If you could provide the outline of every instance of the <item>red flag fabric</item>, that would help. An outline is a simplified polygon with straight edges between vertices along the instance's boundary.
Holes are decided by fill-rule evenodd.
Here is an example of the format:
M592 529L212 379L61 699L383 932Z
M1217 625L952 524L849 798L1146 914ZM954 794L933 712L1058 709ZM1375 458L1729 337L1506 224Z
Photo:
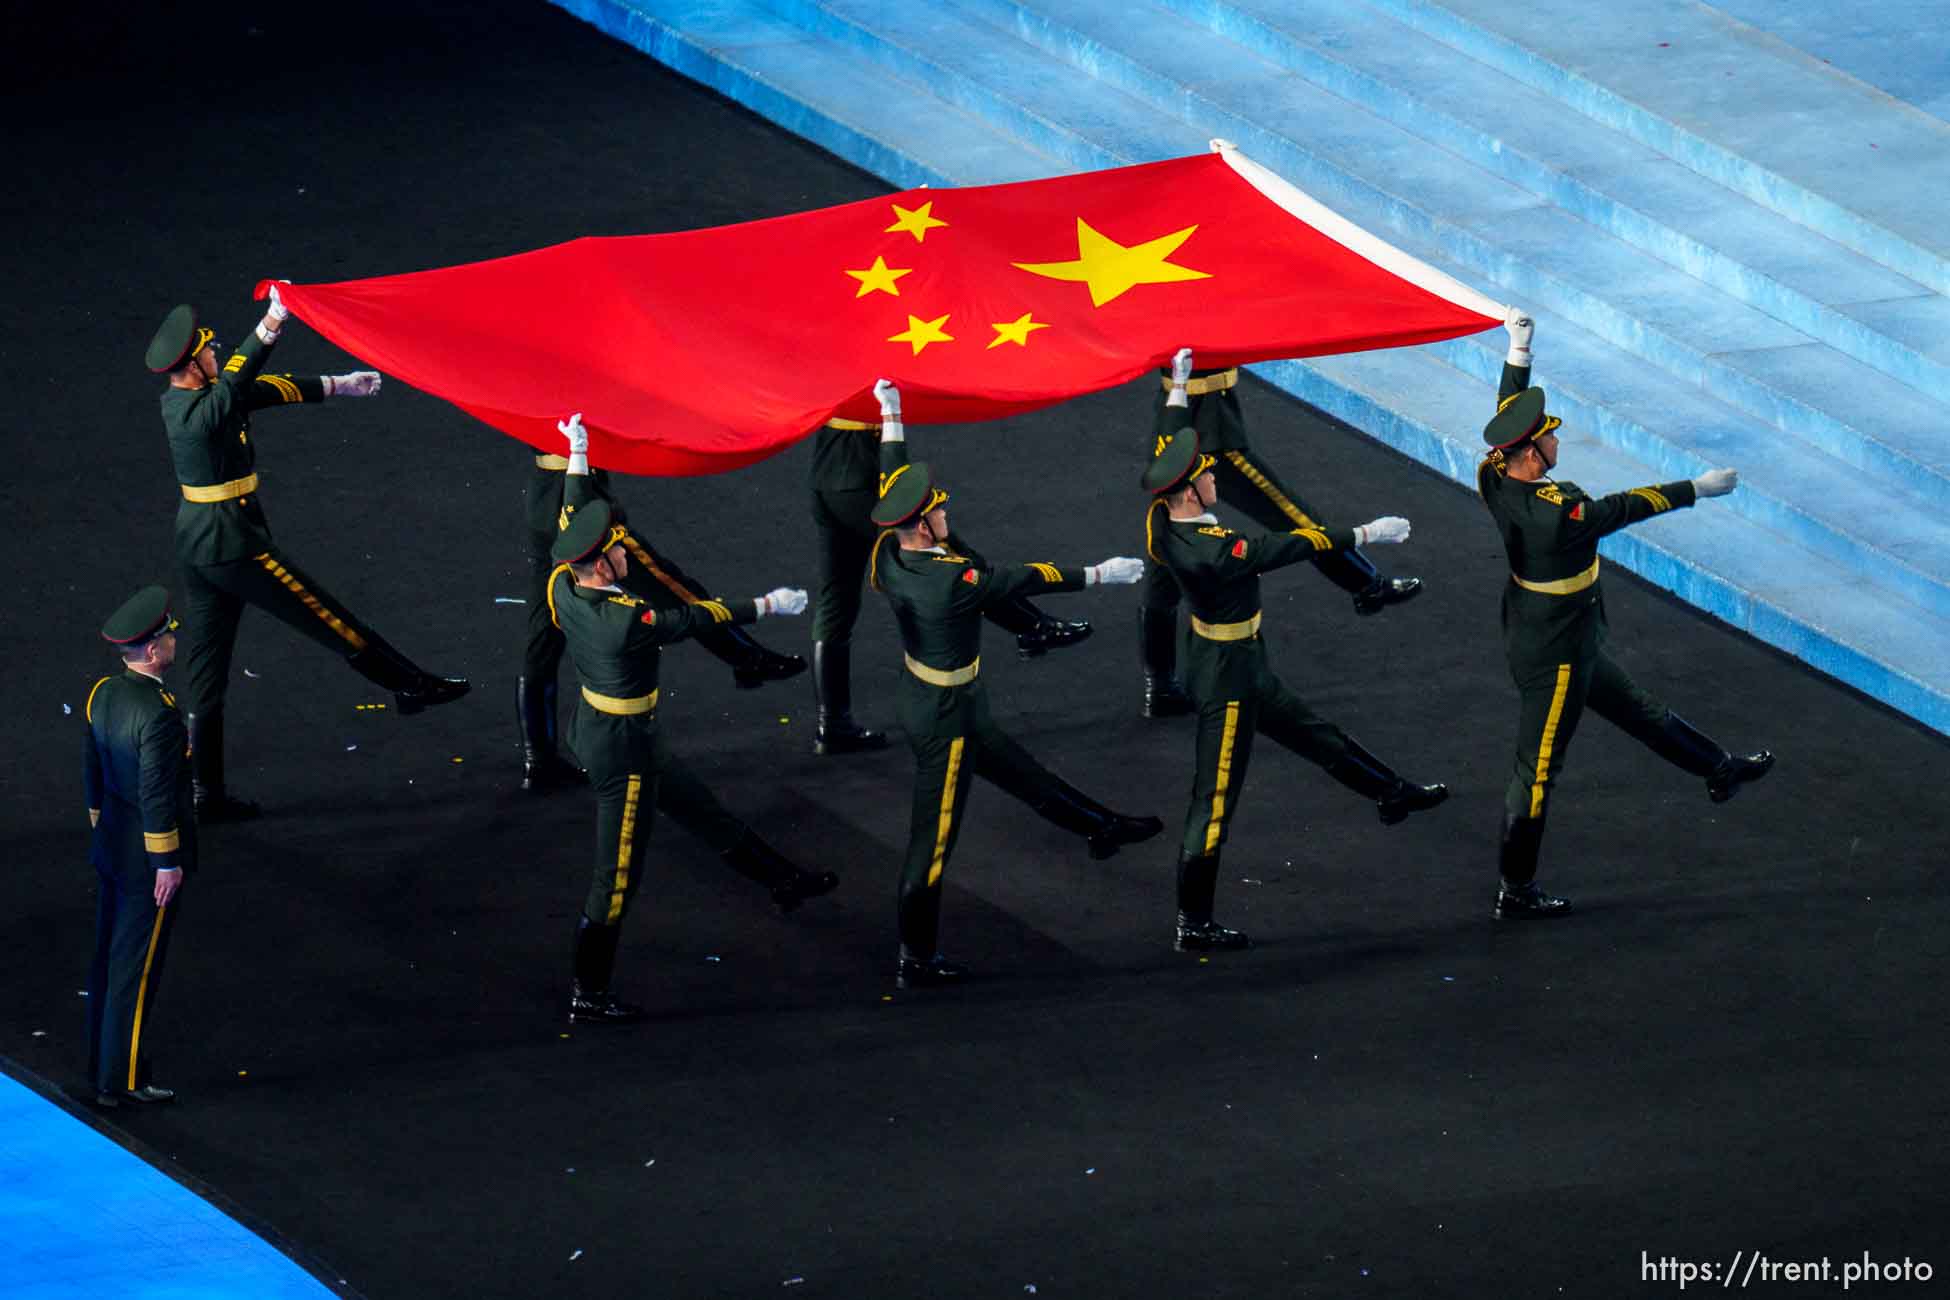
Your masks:
M1500 325L1503 306L1375 239L1226 146L1206 155L1023 183L902 193L774 219L680 233L584 239L492 261L350 282L280 286L282 299L297 317L383 373L443 398L537 449L560 451L556 420L581 410L597 466L651 476L730 471L783 450L833 417L877 421L872 385L881 377L900 385L905 421L919 425L989 419L1033 409L1132 379L1189 345L1200 368L1425 343Z

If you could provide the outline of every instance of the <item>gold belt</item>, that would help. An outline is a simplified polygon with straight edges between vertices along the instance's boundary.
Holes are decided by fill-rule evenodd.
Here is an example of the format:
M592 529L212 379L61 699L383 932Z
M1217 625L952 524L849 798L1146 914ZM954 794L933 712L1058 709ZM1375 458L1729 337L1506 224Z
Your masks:
M1546 582L1533 582L1512 574L1512 581L1524 589L1548 595L1568 595L1587 589L1599 579L1600 561L1594 558L1593 563L1584 571L1569 578Z
M633 697L613 697L597 693L585 686L581 688L582 697L599 711L608 714L623 716L647 714L655 710L659 691L654 690L645 696Z
M535 466L540 469L554 471L565 471L570 467L568 458L552 454L538 453L535 457Z
M255 472L243 478L206 486L180 485L184 498L189 501L199 503L211 503L240 498L255 493L259 486L259 477Z
M1222 392L1235 386L1239 377L1239 367L1235 367L1201 378L1190 379L1187 383L1186 390L1189 396L1198 396L1216 392ZM1161 380L1164 390L1168 393L1173 385L1169 376L1162 376Z
M826 427L848 431L878 430L881 426L877 423L866 423L838 417L834 417L826 421Z
M1249 639L1259 632L1263 612L1257 612L1247 621L1215 624L1205 622L1194 616L1190 619L1192 628L1196 634L1215 641L1228 642Z
M921 663L909 655L903 655L907 669L919 679L939 687L951 687L966 684L975 680L979 673L980 661L979 657L964 667L949 671L938 670Z

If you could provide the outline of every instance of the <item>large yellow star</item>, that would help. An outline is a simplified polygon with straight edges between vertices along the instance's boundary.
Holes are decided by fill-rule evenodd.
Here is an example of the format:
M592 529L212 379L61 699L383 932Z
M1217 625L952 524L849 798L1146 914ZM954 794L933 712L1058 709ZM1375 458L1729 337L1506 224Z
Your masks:
M1014 343L1025 348L1028 335L1034 330L1048 327L1048 323L1033 321L1033 313L1025 313L1014 322L995 322L990 325L996 332L996 337L986 346L991 349L1005 342Z
M944 325L949 316L945 314L930 321L925 322L910 314L907 330L888 337L887 342L909 342L916 357L931 343L954 341L952 336L945 332Z
M876 291L884 292L899 297L896 281L901 277L911 273L911 269L889 268L882 257L876 256L873 266L865 270L846 270L845 273L860 282L855 299Z
M883 233L905 232L913 235L917 243L922 243L929 228L946 227L949 223L931 216L932 200L910 210L896 204L891 205L897 217L895 223L886 228Z
M1167 259L1198 229L1196 225L1132 246L1123 246L1093 229L1086 221L1077 219L1078 255L1076 261L1012 265L1031 274L1059 280L1084 282L1088 285L1094 306L1101 307L1139 284L1165 283L1210 278L1209 274L1171 263Z

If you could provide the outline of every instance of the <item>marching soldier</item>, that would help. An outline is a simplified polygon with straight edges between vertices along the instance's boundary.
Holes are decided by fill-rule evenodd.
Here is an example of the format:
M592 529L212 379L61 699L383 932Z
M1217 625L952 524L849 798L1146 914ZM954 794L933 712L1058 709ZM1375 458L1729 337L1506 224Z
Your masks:
M182 497L174 532L186 590L186 699L197 815L204 822L245 820L259 815L256 803L229 795L224 778L224 704L238 624L245 606L256 606L327 648L345 655L352 669L394 695L399 712L409 714L459 697L469 689L466 680L429 675L401 655L295 564L273 541L259 500L250 415L267 407L376 394L381 377L371 370L318 378L262 373L287 313L274 287L266 315L231 357L219 366L213 330L199 326L192 307L180 305L168 315L146 351L149 370L169 377L160 408Z
M812 465L813 513L820 541L819 585L813 611L813 677L818 714L815 751L823 756L885 748L886 735L860 726L852 717L850 680L851 636L861 608L862 586L879 533L871 517L878 497L877 475L884 477L891 464L905 463L898 417L889 428L884 411L880 426L835 418L818 432ZM1059 620L1040 610L1025 597L1018 596L985 608L984 617L1016 637L1019 658L1027 660L1076 643L1091 634L1088 622ZM960 538L950 538L948 547L979 562L981 557Z
M1250 445L1237 391L1238 367L1223 370L1165 371L1154 409L1153 452L1187 424L1196 430L1201 450L1212 456L1215 484L1226 502L1262 527L1276 532L1324 528L1315 512ZM1143 716L1157 718L1191 713L1196 708L1176 673L1177 614L1182 592L1168 569L1154 564L1149 568L1140 613L1140 648L1145 680ZM1365 617L1418 596L1421 590L1420 579L1383 577L1359 547L1323 552L1315 561L1316 570L1352 597L1356 613ZM1183 409L1172 406L1169 399L1181 390L1190 405Z
M187 869L196 866L197 842L183 718L160 678L175 658L176 637L165 588L151 585L123 604L105 623L100 634L122 655L124 672L98 680L85 705L84 788L91 828L90 857L99 878L96 948L89 975L89 1072L99 1105L169 1103L175 1092L150 1082L150 1056L143 1051L145 1031L153 1033L157 992L177 908L172 906Z
M554 566L549 553L562 522L566 457L536 453L526 492L528 532L532 579L528 599L528 629L517 699L524 754L523 789L535 793L583 781L582 771L560 755L557 740L557 675L563 651L562 637L547 615L546 584ZM621 508L610 497L615 521L625 529L622 542L632 561L625 589L664 610L707 598L707 590L628 527ZM777 653L759 643L743 628L727 624L702 630L692 639L732 669L736 687L750 690L806 671L802 657ZM609 498L608 474L593 468L587 478L593 490ZM667 804L664 810L683 820L677 810Z
M1142 574L1142 562L1125 556L1087 567L1038 563L997 568L953 549L945 505L949 495L935 484L925 462L906 463L897 390L884 379L875 386L883 411L883 452L891 447L894 461L871 519L883 530L870 555L870 581L891 603L906 654L897 707L916 759L910 834L899 885L897 985L903 989L953 983L968 971L937 952L942 877L962 827L970 779L979 774L1063 829L1085 837L1092 859L1109 858L1122 846L1147 840L1164 829L1156 817L1131 818L1113 812L1055 776L995 724L980 671L981 621L990 608L1029 593L1075 591L1092 584L1134 584Z
M607 492L607 474L593 468L571 475L567 471L576 455L586 464L588 437L578 414L559 426L568 438L572 457L536 456L538 471L530 492L531 539L542 520L539 507L546 503L550 545L579 509L598 497L610 503L613 531L631 560L618 585L656 610L670 610L709 598L696 584L633 534ZM788 914L808 899L829 893L840 883L836 872L805 872L781 854L723 806L712 791L675 757L667 757L657 788L657 808L683 828L703 839L731 869L767 889L775 906ZM569 784L586 784L586 773L562 756L555 742L555 677L564 647L563 635L553 622L546 593L550 570L542 572L530 605L529 664L545 664L544 689L531 690L538 679L525 677L521 694L526 760L523 788L539 794ZM734 665L740 686L754 686L804 671L802 659L772 653L737 625L715 622L700 626L691 637ZM545 720L546 750L539 749L533 738L544 733ZM545 491L534 490L546 473Z
M597 797L597 859L594 878L577 926L569 1020L573 1023L621 1023L641 1019L644 1011L612 994L610 984L621 925L640 883L643 848L659 798L658 785L670 762L656 715L661 648L718 625L750 623L767 614L801 614L808 600L804 590L778 588L753 601L700 600L659 610L620 587L631 565L609 502L581 482L589 476L586 434L577 415L559 426L570 442L564 509L570 513L551 550L558 565L547 582L546 601L552 619L563 635L580 682L580 699L573 717L571 741Z
M1249 938L1212 920L1220 853L1239 805L1256 731L1315 763L1341 784L1375 803L1382 824L1394 824L1447 799L1446 786L1411 784L1331 722L1318 716L1271 671L1261 631L1260 575L1289 565L1345 555L1360 546L1407 541L1410 523L1400 517L1384 517L1353 529L1308 526L1252 537L1221 526L1211 511L1219 499L1214 456L1201 450L1202 438L1188 425L1170 437L1141 480L1153 498L1146 515L1147 553L1183 593L1191 615L1185 651L1188 691L1198 716L1196 773L1180 848L1176 948L1185 952L1249 947ZM1175 381L1166 410L1185 417L1191 353L1182 349L1174 360Z
M1722 467L1693 478L1594 498L1572 483L1549 479L1559 459L1558 418L1546 414L1544 390L1529 386L1534 323L1514 308L1505 324L1512 341L1501 374L1498 411L1483 431L1489 449L1477 473L1479 492L1503 540L1512 580L1504 590L1501 615L1507 659L1521 698L1516 763L1506 789L1500 848L1500 882L1493 915L1509 919L1550 918L1568 913L1570 901L1547 894L1534 880L1551 795L1562 775L1569 746L1586 705L1671 763L1705 780L1709 798L1722 803L1769 771L1775 759L1767 750L1736 756L1723 749L1635 683L1610 656L1597 544L1618 529L1735 489L1737 473Z

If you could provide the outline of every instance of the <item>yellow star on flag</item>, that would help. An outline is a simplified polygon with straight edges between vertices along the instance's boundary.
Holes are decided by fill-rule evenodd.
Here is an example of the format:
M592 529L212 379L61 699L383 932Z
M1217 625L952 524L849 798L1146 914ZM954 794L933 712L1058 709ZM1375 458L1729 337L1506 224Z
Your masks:
M996 332L996 337L986 346L991 349L1005 342L1014 343L1025 348L1028 335L1034 330L1048 327L1048 323L1033 321L1033 313L1025 313L1014 322L994 322L990 325Z
M888 342L905 342L911 345L914 356L918 356L926 346L932 343L954 341L953 337L945 332L944 325L949 316L945 314L928 322L909 314L907 330L888 337Z
M1085 220L1077 219L1078 257L1074 261L1046 263L1013 263L1016 268L1042 277L1087 283L1094 307L1101 307L1139 284L1180 282L1211 277L1207 273L1171 263L1168 258L1199 228L1195 225L1133 246L1124 246L1094 230Z
M882 257L876 256L872 267L864 270L846 270L845 273L860 282L855 299L877 291L899 296L896 280L911 273L911 268L889 268Z
M883 233L907 232L913 235L917 243L923 243L928 229L946 226L950 224L931 215L932 203L931 199L912 211L897 204L891 204L897 217L895 223L886 228Z

